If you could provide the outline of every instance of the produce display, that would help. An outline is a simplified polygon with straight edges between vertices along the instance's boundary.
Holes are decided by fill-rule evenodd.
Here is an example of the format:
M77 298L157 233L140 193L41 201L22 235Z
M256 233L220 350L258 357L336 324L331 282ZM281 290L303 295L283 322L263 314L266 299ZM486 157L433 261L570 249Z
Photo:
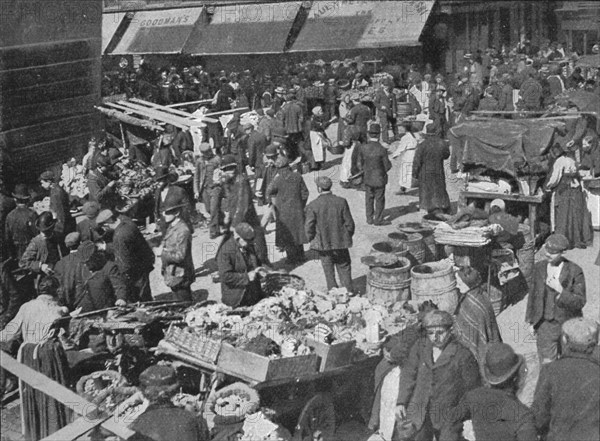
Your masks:
M368 299L360 297L350 297L345 289L336 288L325 294L309 290L300 290L290 287L283 287L276 296L265 298L248 310L243 308L236 310L222 304L213 304L190 308L186 314L185 321L190 330L222 340L236 347L274 359L308 354L312 352L306 344L307 339L329 344L356 340L356 347L368 355L379 352L378 343L384 335L398 332L417 321L417 309L408 302L398 303L389 308L371 303ZM372 336L373 327L379 329L378 335Z
M120 173L116 188L119 195L125 199L132 198L142 198L154 194L158 187L158 183L153 180L154 173L150 168L141 166L140 164L135 164L130 167L122 167Z

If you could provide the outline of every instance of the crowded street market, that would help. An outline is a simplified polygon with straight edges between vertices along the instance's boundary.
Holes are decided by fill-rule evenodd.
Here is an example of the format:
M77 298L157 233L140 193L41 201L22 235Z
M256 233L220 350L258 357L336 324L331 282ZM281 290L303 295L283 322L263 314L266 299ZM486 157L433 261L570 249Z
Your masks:
M3 101L0 111L0 312L2 440L318 441L600 441L600 31L600 6L594 2L328 1L192 1L50 0L57 19L29 23L24 0L6 0L11 5L2 19Z

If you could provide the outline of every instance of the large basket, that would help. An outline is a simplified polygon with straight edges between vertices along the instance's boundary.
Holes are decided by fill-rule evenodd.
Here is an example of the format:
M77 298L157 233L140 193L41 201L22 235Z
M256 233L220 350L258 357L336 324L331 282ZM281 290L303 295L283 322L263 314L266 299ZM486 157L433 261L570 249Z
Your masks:
M181 352L189 356L215 364L221 348L221 340L212 337L205 333L199 333L190 328L182 328L172 322L165 335L164 340L177 348Z
M303 290L305 287L305 282L303 278L296 275L284 273L270 273L265 276L262 286L263 292L268 296L272 296L280 292L283 287L290 287L299 290Z
M100 396L104 396L106 391L117 387L121 387L127 384L125 377L118 372L111 370L105 370L101 371L96 371L88 375L81 377L76 384L76 393L90 401L94 401Z

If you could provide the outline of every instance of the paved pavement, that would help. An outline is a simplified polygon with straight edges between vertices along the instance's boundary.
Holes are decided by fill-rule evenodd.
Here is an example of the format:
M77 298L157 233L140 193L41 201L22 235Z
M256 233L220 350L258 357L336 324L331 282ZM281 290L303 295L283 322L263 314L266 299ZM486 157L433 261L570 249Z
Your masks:
M318 196L314 179L320 175L329 176L334 182L333 192L348 200L356 225L356 232L351 253L353 264L352 270L355 286L360 293L365 293L367 267L360 264L360 258L369 253L372 244L385 239L390 232L396 231L399 223L420 220L423 214L417 210L418 197L411 195L398 196L393 193L398 190L398 171L400 167L399 162L394 162L386 192L386 215L393 225L377 227L366 224L363 192L341 188L338 183L339 167L341 155L327 155L328 164L324 171L307 174L304 177L310 192L309 201ZM528 364L528 376L520 397L527 404L531 403L536 380L539 372L534 339L524 322L526 299L508 308L499 315L498 321L503 339L526 357ZM210 240L206 229L195 231L193 243L193 251L198 277L192 287L198 299L211 299L218 300L220 296L220 285L214 284L210 276L211 272L216 270L214 259L218 245L218 240ZM583 267L587 282L587 302L583 314L600 322L600 287L600 267L593 265L599 250L600 234L596 233L593 247L585 250L572 250L567 253L567 257ZM306 280L308 287L314 290L326 290L322 268L318 260L309 260L291 271ZM338 432L338 439L346 441L365 441L369 436L368 430L361 424L353 421L342 424ZM270 225L267 230L267 241L272 262L280 262L284 256L275 247L274 225ZM169 292L160 275L160 263L157 261L156 269L151 276L153 295ZM447 187L452 201L456 201L463 181L447 172ZM20 439L14 428L19 427L10 416L19 417L14 411L2 415L2 422L6 423L5 418L13 420L9 425L14 430L6 431L4 423L2 432L8 439L16 441ZM336 126L329 129L332 133L336 133ZM259 215L265 210L259 207Z

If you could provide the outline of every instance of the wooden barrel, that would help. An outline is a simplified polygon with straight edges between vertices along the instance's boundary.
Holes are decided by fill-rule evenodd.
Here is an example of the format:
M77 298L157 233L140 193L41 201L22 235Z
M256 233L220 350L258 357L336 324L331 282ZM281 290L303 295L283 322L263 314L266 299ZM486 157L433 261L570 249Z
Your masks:
M389 305L401 301L410 300L410 261L404 257L399 257L399 263L392 268L372 267L367 275L367 297L374 303Z
M403 243L399 243L392 241L386 241L382 242L373 243L370 255L387 254L393 254L399 257L406 257L408 251L406 247Z
M388 235L388 237L397 247L403 246L407 251L406 255L410 260L412 265L418 265L426 262L426 248L423 241L423 237L420 233L407 234L400 232L393 232Z
M423 242L425 245L425 262L431 262L437 260L437 252L436 245L433 233L435 229L430 226L420 223L414 222L412 223L402 224L402 223L398 225L398 229L403 233L408 235L409 234L420 233L423 237Z
M453 313L456 307L458 297L458 293L456 287L456 279L452 265L446 262L432 262L414 266L411 270L411 293L414 299L420 303L429 300L436 304L439 309Z
M412 113L412 107L410 103L406 102L398 102L397 105L397 119L399 122L403 119L411 115Z

